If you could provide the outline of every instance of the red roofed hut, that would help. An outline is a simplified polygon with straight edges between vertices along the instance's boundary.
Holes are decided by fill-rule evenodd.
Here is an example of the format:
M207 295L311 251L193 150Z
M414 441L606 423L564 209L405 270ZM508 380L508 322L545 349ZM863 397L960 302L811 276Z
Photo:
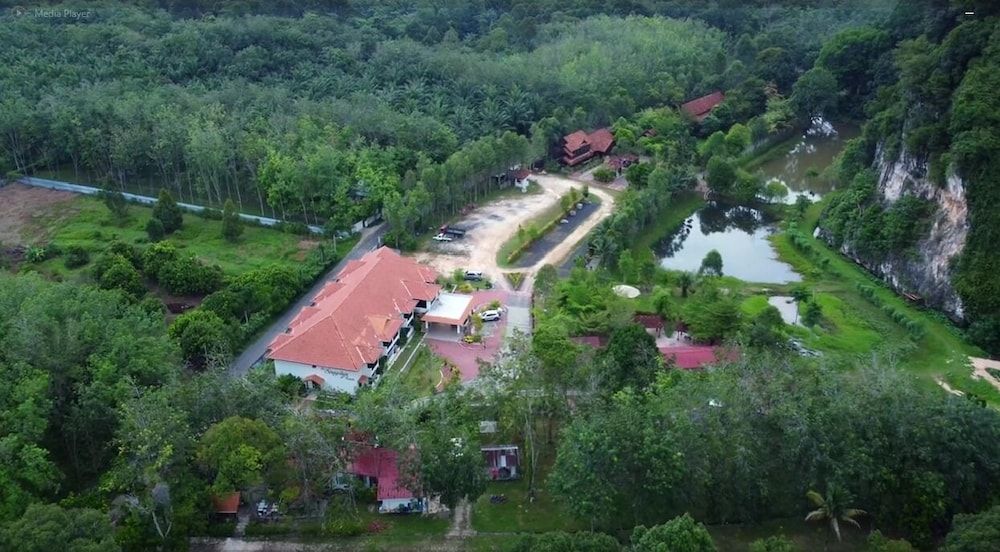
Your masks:
M376 498L379 504L379 513L406 513L423 512L427 508L426 500L418 496L400 482L400 476L398 467L399 455L395 450L370 446L362 446L359 453L346 471L359 477L368 485L376 485Z
M700 97L682 104L680 108L682 112L696 121L700 122L707 118L712 110L725 100L725 95L720 91L715 91L710 94Z
M228 519L235 519L237 516L241 498L241 492L233 492L228 494L212 496L212 500L214 513L217 518Z

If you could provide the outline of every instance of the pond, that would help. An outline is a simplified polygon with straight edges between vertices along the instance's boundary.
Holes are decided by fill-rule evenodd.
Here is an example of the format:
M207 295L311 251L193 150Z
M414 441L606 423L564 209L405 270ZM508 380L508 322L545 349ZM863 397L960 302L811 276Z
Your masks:
M832 190L834 185L831 180L818 177L820 173L827 167L841 151L846 141L858 136L861 130L855 125L844 123L832 123L818 118L813 121L813 125L794 141L790 141L782 154L776 155L753 169L753 172L762 173L765 182L775 181L782 182L790 191L783 201L793 204L800 193L815 201Z
M723 262L723 273L749 282L770 283L785 283L801 281L800 276L792 270L790 266L778 260L768 238L776 229L775 221L768 218L764 212L755 208L718 202L711 202L686 219L678 230L654 245L654 251L661 259L660 263L664 268L697 272L706 253L714 249L721 254Z
M697 271L705 255L714 248L723 258L723 273L750 282L781 284L800 281L801 277L788 265L778 260L777 255L768 239L777 229L775 220L770 220L762 210L747 206L711 202L683 222L681 227L654 246L662 267L676 270ZM845 141L857 136L860 132L857 126L830 122L817 118L801 136L780 146L773 157L751 170L763 176L764 182L776 180L781 182L790 190L785 202L794 203L798 194L803 193L814 201L832 190L832 183L818 176L834 159L842 149Z

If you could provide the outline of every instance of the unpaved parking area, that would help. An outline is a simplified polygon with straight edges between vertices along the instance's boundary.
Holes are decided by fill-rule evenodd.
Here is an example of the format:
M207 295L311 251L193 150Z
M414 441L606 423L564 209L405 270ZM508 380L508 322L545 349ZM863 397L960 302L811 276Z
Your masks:
M601 198L601 206L561 242L531 266L517 269L505 269L498 266L496 259L500 247L516 232L517 228L555 203L572 187L582 190L584 183L561 176L537 174L530 177L542 187L542 193L500 200L477 208L455 225L468 230L463 238L451 242L434 244L433 251L423 252L417 255L418 260L429 264L445 275L458 268L480 270L499 286L507 289L508 285L502 273L517 271L532 274L545 264L556 264L570 253L575 244L613 211L614 198L605 191L592 185L589 192ZM530 277L524 289L530 289Z
M12 183L0 188L0 243L11 245L33 244L46 238L46 229L38 222L43 218L50 224L57 222L49 220L54 216L64 218L74 215L75 211L69 204L78 196L73 193L29 186L18 183Z

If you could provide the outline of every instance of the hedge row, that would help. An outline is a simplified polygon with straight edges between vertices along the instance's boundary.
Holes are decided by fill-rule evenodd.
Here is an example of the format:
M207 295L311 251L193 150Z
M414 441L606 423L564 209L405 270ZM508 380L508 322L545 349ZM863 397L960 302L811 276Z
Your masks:
M905 328L912 339L917 340L924 336L926 329L921 321L909 317L906 313L890 304L885 302L874 286L858 283L856 287L860 294L872 304L878 307L887 315L900 325Z
M528 239L522 243L509 254L506 260L506 264L512 264L537 241L553 229L572 210L576 209L576 204L581 201L590 202L589 193L585 192L582 194L574 189L561 197L570 199L569 206L557 217L550 221L540 229L528 229L524 230L528 233Z

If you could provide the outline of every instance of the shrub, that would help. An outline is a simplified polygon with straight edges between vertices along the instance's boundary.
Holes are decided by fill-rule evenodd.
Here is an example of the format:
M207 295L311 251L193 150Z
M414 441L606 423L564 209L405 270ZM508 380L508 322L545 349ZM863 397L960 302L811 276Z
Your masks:
M101 267L101 273L98 282L100 287L104 289L115 289L120 290L133 299L137 299L146 293L140 274L128 260L118 255L110 256L107 263Z
M115 224L122 224L128 217L128 203L124 195L120 192L105 189L100 192L99 196L109 211Z
M286 233L298 235L307 235L311 233L306 223L282 221L276 225L279 230ZM386 237L385 242L390 241Z
M617 552L621 550L619 543L609 535L599 533L585 532L569 533L558 531L522 536L512 549L512 552Z
M235 533L236 525L236 521L229 521L225 522L209 523L205 532L206 536L217 538L226 538L231 537Z
M158 279L160 273L164 267L173 262L178 258L178 254L174 245L169 242L158 242L147 248L142 254L142 268L145 275L150 278Z
M243 226L236 209L235 205L231 199L226 200L222 216L222 236L228 241L233 242L237 241L243 232Z
M593 178L599 182L606 183L612 182L616 177L616 173L608 167L602 166L593 171Z
M772 536L765 539L759 539L751 543L749 547L749 552L794 552L796 549L792 541L784 536Z
M90 258L89 252L81 246L77 245L74 245L67 248L64 261L65 266L70 269L80 268L90 262Z
M160 221L163 227L165 234L170 234L180 229L183 223L183 216L180 207L177 205L169 191L165 189L161 189L157 202L153 209L152 216Z
M168 292L181 295L204 295L217 290L222 287L224 278L221 268L215 265L209 266L201 262L191 255L178 258L162 266L157 274L157 280Z
M688 552L715 552L716 548L709 533L702 524L697 523L688 513L664 523L648 529L642 525L634 528L632 538L633 549L637 552L654 552L662 550L682 550Z
M871 534L867 540L867 550L870 552L916 552L916 549L907 541L902 539L894 540L886 537L876 530Z
M149 220L145 226L145 230L149 241L155 243L161 241L165 236L166 232L164 226L160 220L154 217L149 219Z
M223 211L209 207L205 207L203 210L198 213L198 216L207 220L223 220Z
M107 254L112 254L119 255L127 259L132 265L141 270L142 266L142 252L137 248L121 241L116 240L111 242L106 250Z
M323 528L323 532L328 536L335 537L347 537L358 536L366 533L366 526L360 519L344 517L338 517L327 522Z

